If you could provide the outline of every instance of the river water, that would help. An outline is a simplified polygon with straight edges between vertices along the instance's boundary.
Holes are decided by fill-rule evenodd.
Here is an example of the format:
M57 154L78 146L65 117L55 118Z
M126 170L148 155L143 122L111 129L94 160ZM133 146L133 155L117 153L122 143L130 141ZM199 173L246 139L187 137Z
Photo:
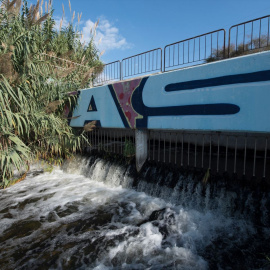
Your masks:
M269 193L260 194L260 198L256 200L249 194L245 197L237 192L229 191L221 188L217 191L199 184L194 185L191 179L186 176L180 178L174 186L158 185L146 179L137 179L135 184L128 167L123 167L101 159L91 158L77 158L61 168L55 168L51 173L42 171L39 165L34 166L25 180L5 190L0 190L0 269L115 269L227 269L270 269L270 262L266 257L270 255L269 200ZM241 211L236 209L235 204L237 198L243 201ZM261 213L258 217L255 212L258 208ZM157 182L161 181L157 175Z

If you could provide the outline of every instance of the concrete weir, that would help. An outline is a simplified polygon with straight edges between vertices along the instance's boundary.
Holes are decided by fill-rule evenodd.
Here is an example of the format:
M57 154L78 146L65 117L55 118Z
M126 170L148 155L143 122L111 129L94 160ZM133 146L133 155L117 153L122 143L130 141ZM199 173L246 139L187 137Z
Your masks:
M93 148L102 149L113 152L124 154L127 144L134 144L136 150L137 170L140 170L146 159L166 163L171 163L181 167L209 169L218 173L227 172L237 175L251 178L270 179L268 170L269 164L270 108L270 52L268 51L201 65L123 81L79 91L78 105L73 112L73 118L69 124L73 127L83 127L91 121L97 120L97 129L88 134Z

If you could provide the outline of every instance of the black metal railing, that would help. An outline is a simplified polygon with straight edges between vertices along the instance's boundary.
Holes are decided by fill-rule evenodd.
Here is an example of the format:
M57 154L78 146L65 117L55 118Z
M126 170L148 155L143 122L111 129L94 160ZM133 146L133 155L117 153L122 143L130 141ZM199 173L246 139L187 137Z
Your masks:
M164 71L177 68L176 67L193 65L194 63L201 64L206 62L204 61L211 61L214 57L220 60L225 58L225 46L226 32L223 28L218 30L214 31L197 36L177 42L170 44L165 46L164 51Z
M122 61L122 79L131 77L135 75L161 72L162 70L162 48L158 48L145 52L126 58L125 57Z
M260 51L261 49L269 47L270 50L269 30L270 26L270 15L262 17L256 19L247 21L242 23L231 26L229 30L228 51L228 56L230 57L242 55L246 52L254 50Z
M240 56L252 51L255 52L266 50L270 50L270 15L265 16L248 21L230 27L227 48L226 45L226 31L222 29L217 30L176 42L165 46L163 53L161 48L148 51L125 58L121 61L117 61L105 65L103 70L94 81L94 85L100 85L115 81L123 80L141 75L145 75L160 72L164 72L173 70L220 60L230 57Z
M148 160L174 165L181 168L209 169L213 173L221 174L225 173L236 176L240 179L251 179L255 177L259 179L270 179L270 153L269 134L257 133L256 134L239 132L238 133L230 132L201 131L177 130L148 130L148 139L147 143L148 155ZM130 157L135 156L135 129L97 128L91 132L87 132L86 135L91 145L85 144L84 146L86 151L96 150L110 153L114 153Z
M104 65L103 68L102 72L96 77L93 84L95 85L93 86L102 85L110 82L117 81L121 80L121 63L118 59L118 61L112 62Z

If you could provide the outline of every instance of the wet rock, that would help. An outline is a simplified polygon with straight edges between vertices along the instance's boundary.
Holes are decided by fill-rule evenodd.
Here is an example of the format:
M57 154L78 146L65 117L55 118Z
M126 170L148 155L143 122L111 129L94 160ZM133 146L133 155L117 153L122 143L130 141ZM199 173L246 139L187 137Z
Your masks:
M158 221L162 220L169 225L171 225L175 224L175 212L168 208L161 208L163 209L153 211L150 215L149 218L139 223L137 226L140 226L145 223L154 221Z
M160 233L162 234L164 240L170 233L171 229L170 227L175 224L176 220L175 219L175 212L169 208L164 208L162 209L153 211L147 220L145 220L138 224L138 226L140 226L145 223L150 222L155 226L158 227Z
M49 223L57 221L58 217L56 213L53 211L49 212L49 213L47 217L47 220Z
M3 218L12 219L13 217L14 216L10 213L6 213L3 217Z
M8 213L10 209L16 209L16 206L9 206L11 207L7 207L1 210L0 209L0 214L3 214Z
M30 175L34 177L44 173L44 170L33 170L35 171L30 171L29 174Z
M46 195L43 197L43 200L46 201L51 198L55 195L55 193L51 193Z
M9 239L14 238L22 238L31 234L40 228L41 224L39 221L33 220L24 220L12 224L12 226L3 232L3 234L0 238L0 242L3 242Z
M164 218L164 215L166 211L166 208L162 208L164 209L157 210L152 212L150 216L149 217L148 221L160 220Z
M40 222L45 222L46 221L46 217L44 216L40 216Z
M89 231L97 230L98 229L104 225L110 223L113 216L113 213L109 213L98 210L98 211L89 217L85 219L80 219L75 221L68 224L66 228L67 232L78 233L83 233Z
M42 197L34 197L32 198L28 198L23 201L18 203L17 207L19 210L23 210L26 206L32 203L36 203L38 201L42 199Z
M59 206L55 208L55 211L60 218L68 216L79 211L77 210L79 209L77 205L70 203L69 203L67 204L62 208L63 207Z

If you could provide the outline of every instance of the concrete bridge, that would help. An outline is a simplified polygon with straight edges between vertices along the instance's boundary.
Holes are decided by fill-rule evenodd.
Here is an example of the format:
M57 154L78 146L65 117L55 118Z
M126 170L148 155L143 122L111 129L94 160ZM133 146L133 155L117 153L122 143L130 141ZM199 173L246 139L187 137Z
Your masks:
M81 128L94 120L98 129L89 135L92 139L93 147L99 148L101 144L107 146L107 151L116 151L119 147L123 150L128 138L135 143L136 149L137 167L139 171L146 159L151 159L161 162L175 163L180 166L197 167L241 175L265 179L270 177L267 167L269 167L269 146L268 141L270 134L270 50L222 60L165 72L117 81L108 84L87 89L79 90L78 106L74 109L70 126ZM135 63L140 66L144 60L143 56L137 54ZM145 71L150 66L145 63ZM106 80L111 76L107 75ZM267 45L269 37L268 32Z

